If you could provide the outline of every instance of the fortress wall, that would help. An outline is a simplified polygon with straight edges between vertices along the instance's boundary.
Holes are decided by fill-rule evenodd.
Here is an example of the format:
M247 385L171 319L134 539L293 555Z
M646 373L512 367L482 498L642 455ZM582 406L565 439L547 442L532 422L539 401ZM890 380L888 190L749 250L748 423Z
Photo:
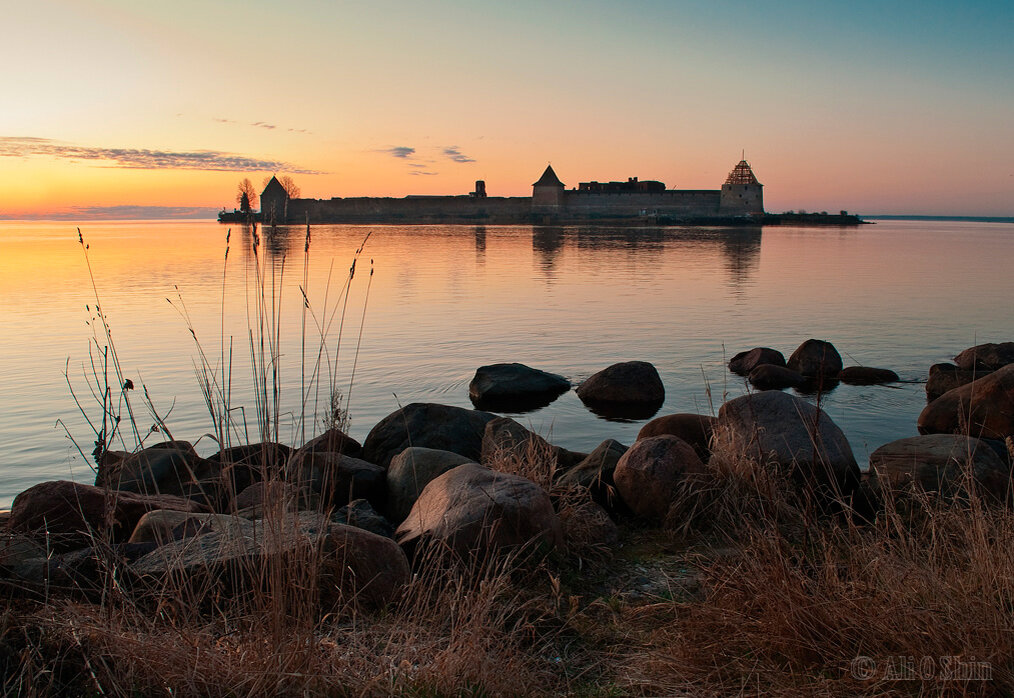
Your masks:
M631 216L637 215L642 211L661 214L714 216L718 214L721 196L720 190L670 190L655 193L635 192L592 192L572 190L565 192L564 203L567 214Z
M477 198L465 196L436 196L399 198L363 197L324 199L294 199L289 202L289 220L297 223L305 220L308 215L311 222L345 222L411 219L476 218L498 218L516 220L528 216L531 209L531 199L527 197L499 197Z

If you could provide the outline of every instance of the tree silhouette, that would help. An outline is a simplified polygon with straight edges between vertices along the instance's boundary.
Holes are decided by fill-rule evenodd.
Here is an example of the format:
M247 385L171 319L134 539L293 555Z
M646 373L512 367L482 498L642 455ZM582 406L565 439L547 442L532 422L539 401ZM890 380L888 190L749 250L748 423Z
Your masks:
M284 175L279 178L279 182L290 198L299 198L301 191L299 187L290 175Z
M248 212L257 205L257 193L249 178L245 178L239 182L236 199L241 211Z

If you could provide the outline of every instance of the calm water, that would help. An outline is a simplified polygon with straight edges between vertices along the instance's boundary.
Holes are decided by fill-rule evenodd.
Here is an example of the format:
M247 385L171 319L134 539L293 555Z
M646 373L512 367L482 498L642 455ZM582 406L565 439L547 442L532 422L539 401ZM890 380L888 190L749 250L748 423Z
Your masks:
M307 317L306 367L312 366L320 340L313 324L332 314L355 250L370 233L349 293L336 374L347 396L352 436L362 440L374 423L404 403L430 401L468 407L467 384L478 365L516 360L579 380L616 361L639 359L655 363L668 391L661 412L715 412L723 399L744 393L744 382L724 369L728 356L762 344L788 353L810 336L834 342L848 364L894 368L907 383L889 387L838 387L821 403L847 434L860 461L886 441L914 435L928 367L975 343L1014 340L1013 224L887 221L858 228L628 229L438 226L320 226L313 228L306 288L314 315ZM142 383L174 437L194 440L213 430L193 371L198 352L185 315L213 364L220 364L223 343L233 342L233 406L242 406L254 433L248 329L258 264L266 273L269 304L273 281L281 320L282 440L298 444L317 427L302 423L300 401L304 229L284 229L263 242L255 259L250 230L233 227L227 266L224 259L226 228L213 222L91 222L83 229L96 285L125 372L138 389L132 395L138 429L144 435L155 421L141 398ZM89 483L94 475L60 425L59 418L87 454L94 438L70 395L64 370L89 416L100 414L86 381L95 298L75 228L64 223L0 222L0 291L5 326L0 334L3 376L0 392L0 506L38 481L69 477ZM608 437L630 444L643 423L604 421L587 411L572 391L542 410L518 418L562 446L587 451ZM326 344L333 355L341 316L339 305ZM210 455L218 446L204 436L197 450ZM353 357L362 330L358 363Z

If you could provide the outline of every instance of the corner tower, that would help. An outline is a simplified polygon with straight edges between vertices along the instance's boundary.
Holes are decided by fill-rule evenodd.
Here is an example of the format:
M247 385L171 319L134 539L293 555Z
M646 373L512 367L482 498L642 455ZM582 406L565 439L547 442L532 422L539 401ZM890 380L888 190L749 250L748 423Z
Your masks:
M565 185L559 179L550 164L546 169L540 179L533 184L532 211L538 213L558 213L563 206L564 192Z
M739 162L730 173L722 186L720 201L719 212L724 215L739 215L764 214L762 187L745 158Z

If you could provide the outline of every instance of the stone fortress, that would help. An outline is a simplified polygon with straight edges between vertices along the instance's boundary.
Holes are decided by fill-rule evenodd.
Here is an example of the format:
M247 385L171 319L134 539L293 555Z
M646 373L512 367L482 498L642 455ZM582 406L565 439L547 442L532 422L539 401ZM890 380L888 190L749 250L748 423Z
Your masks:
M568 190L550 165L534 184L531 197L487 197L484 181L476 181L475 190L466 195L386 197L357 197L322 199L290 198L278 180L273 176L261 194L261 212L256 219L269 224L388 222L416 223L466 222L481 223L585 223L599 221L606 223L702 222L707 223L742 222L764 218L763 189L745 158L735 166L720 189L710 190L666 189L663 182L631 178L624 182L584 182ZM223 213L219 220L246 220L233 214Z

